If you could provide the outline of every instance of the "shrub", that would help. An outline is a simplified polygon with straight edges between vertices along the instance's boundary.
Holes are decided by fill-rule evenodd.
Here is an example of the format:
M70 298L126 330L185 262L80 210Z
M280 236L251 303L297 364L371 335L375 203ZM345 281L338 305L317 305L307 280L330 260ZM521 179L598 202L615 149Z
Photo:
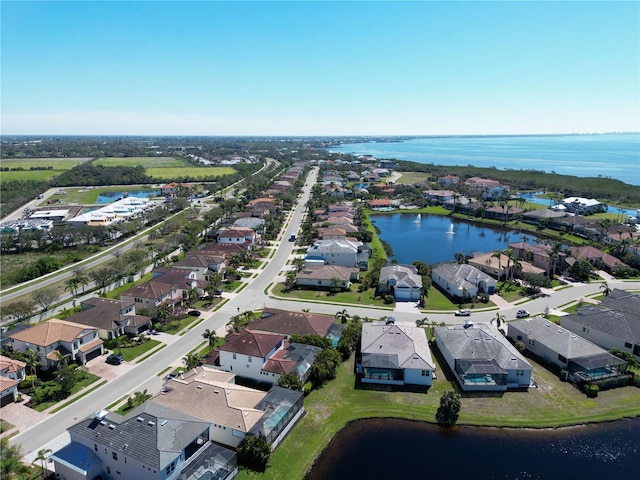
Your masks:
M598 394L599 389L598 385L594 383L595 384L586 384L582 387L586 395L590 398L596 398Z
M393 295L385 295L383 300L385 304L390 304L394 303L394 299Z
M599 387L600 390L607 390L620 387L629 385L631 379L629 375L607 378L595 381L594 384Z

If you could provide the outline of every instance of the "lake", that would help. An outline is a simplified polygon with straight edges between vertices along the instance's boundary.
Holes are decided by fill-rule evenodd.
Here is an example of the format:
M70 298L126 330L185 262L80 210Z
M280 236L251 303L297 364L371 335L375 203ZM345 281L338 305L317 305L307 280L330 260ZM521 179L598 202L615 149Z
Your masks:
M380 230L379 238L390 244L394 254L392 258L403 264L410 264L417 260L421 260L430 265L448 261L453 263L455 253L460 252L467 255L477 252L487 253L505 249L508 243L521 241L523 234L511 230L468 223L445 216L418 214L406 214L371 215L370 219Z
M138 191L120 192L115 191L113 192L103 192L99 193L95 203L99 204L104 203L110 203L125 197L146 198L152 197L159 196L160 192L157 190L136 190Z
M445 430L431 424L392 419L375 419L359 420L348 425L332 439L327 448L318 458L305 480L400 479L427 478L431 480L485 479L534 480L551 479L574 480L596 479L627 480L637 479L640 459L640 419L636 418L600 424L551 430L507 429L468 427L455 427L451 430Z
M471 137L459 136L418 138L399 142L372 142L345 144L329 148L330 152L351 153L357 155L372 155L377 158L404 160L428 164L458 166L494 167L503 170L534 170L583 177L610 177L634 185L640 185L640 134L603 134L599 135L484 136Z

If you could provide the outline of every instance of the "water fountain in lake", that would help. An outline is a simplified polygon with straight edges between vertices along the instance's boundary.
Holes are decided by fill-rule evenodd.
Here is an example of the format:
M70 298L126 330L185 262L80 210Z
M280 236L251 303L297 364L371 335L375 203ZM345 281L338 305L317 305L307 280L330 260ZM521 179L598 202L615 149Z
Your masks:
M417 214L417 216L415 222L416 223L420 223L421 221L421 214Z
M447 234L453 235L454 233L454 226L452 222L449 227L449 231L448 229Z

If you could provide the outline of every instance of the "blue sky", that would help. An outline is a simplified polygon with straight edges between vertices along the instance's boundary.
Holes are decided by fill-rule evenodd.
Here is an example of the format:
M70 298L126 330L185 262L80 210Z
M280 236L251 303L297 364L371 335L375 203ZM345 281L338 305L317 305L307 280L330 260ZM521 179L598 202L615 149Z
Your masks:
M83 1L61 2L1 1L2 134L253 135L386 135L493 134L640 131L640 2L505 2L331 2Z

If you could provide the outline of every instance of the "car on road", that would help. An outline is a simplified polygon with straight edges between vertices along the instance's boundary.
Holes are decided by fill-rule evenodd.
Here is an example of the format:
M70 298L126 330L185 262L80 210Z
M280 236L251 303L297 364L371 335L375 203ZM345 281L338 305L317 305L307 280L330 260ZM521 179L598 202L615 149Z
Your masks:
M296 240L296 236L295 234L291 234L289 238L290 243L291 242L294 242Z
M524 310L518 310L516 314L516 318L524 318L530 316L530 314L528 311Z
M124 362L124 359L122 355L115 354L111 354L106 358L106 363L113 365L118 365Z
M468 309L460 309L456 311L454 315L457 316L469 316L471 315L471 311Z
M188 313L189 316L192 316L197 317L201 315L201 312L198 310L189 310Z

